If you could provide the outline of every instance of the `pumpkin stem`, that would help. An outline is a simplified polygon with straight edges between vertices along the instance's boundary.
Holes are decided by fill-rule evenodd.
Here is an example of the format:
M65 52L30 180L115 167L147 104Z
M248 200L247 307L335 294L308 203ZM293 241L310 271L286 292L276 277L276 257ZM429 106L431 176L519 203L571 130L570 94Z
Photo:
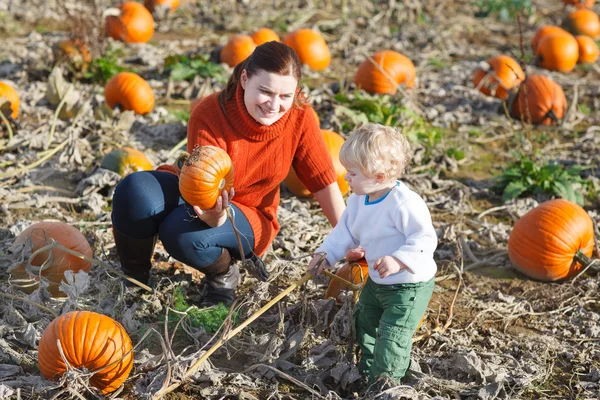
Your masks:
M550 118L554 123L558 124L560 120L557 117L553 110L551 110L546 114L546 118Z
M592 259L585 254L580 250L579 250L575 253L574 258L574 260L580 263L584 268L589 265L592 261Z

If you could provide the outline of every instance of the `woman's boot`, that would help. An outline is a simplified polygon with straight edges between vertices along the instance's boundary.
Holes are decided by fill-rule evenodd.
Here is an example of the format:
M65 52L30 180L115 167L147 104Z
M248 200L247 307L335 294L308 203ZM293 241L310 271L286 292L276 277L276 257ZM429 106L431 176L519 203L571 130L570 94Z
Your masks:
M237 265L231 265L231 257L227 249L223 248L221 254L218 259L211 264L202 268L198 268L200 272L204 273L207 290L200 304L201 307L208 307L222 303L226 306L230 306L235 301L235 290L239 283L240 277L239 270Z
M140 239L132 238L118 231L113 226L113 233L117 254L120 260L122 270L126 275L139 281L147 285L149 281L150 270L152 267L152 258L157 238L157 235L144 239Z

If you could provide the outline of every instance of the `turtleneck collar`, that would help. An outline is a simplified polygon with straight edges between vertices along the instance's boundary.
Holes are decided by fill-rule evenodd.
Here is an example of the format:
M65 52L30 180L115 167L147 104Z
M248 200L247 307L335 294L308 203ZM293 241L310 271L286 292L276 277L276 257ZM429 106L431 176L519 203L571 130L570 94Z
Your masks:
M244 101L244 90L239 82L235 94L225 105L226 115L234 130L245 137L257 141L264 141L272 139L276 137L283 132L292 112L293 107L289 110L276 122L269 126L262 125L253 118L247 110Z

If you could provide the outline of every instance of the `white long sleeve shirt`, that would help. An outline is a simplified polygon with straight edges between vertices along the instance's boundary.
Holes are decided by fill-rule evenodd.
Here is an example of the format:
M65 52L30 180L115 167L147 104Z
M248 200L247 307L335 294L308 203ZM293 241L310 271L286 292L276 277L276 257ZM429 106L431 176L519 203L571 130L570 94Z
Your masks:
M358 246L364 248L369 268L369 276L375 283L388 285L404 283L426 282L435 275L437 268L433 257L437 244L437 237L427 205L421 197L400 181L382 198L371 202L368 195L349 195L347 202L347 207L338 223L327 236L316 252L325 252L327 260L332 267L350 250ZM373 268L374 261L386 255L395 257L408 267L408 270L402 270L383 279L379 275Z

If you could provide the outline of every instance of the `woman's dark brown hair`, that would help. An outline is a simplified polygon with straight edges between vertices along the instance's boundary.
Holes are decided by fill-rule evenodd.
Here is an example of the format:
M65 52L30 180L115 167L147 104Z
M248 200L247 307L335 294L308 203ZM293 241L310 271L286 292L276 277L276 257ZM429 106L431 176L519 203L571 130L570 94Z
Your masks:
M228 80L225 88L219 95L219 104L225 113L225 103L234 96L239 82L241 78L241 73L245 68L248 78L249 78L263 70L267 72L274 73L280 75L293 75L295 79L299 82L302 75L301 64L296 53L291 47L279 42L271 41L258 46L250 56L235 67L233 73ZM308 96L303 93L301 89L298 89L294 101L295 106L303 106L309 103Z

